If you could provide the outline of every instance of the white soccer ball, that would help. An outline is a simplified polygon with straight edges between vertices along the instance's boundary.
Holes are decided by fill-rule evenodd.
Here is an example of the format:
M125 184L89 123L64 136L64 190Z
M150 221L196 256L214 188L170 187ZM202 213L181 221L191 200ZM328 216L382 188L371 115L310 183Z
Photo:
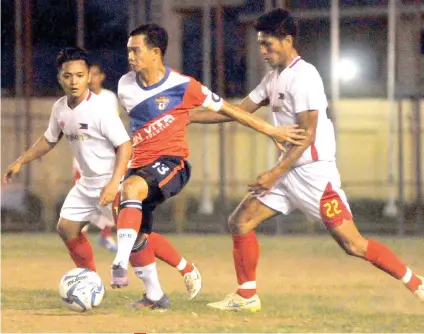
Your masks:
M102 301L105 291L104 286L98 274L88 269L82 268L76 268L67 272L61 279L59 285L59 292L60 296L68 308L76 312L84 312L98 306Z

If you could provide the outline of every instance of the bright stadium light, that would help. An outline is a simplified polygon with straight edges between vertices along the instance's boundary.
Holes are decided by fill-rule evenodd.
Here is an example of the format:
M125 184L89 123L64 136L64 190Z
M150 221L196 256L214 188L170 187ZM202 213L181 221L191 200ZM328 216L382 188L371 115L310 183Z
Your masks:
M337 72L340 80L346 82L347 82L351 81L357 77L358 73L358 66L356 62L351 59L346 58L340 60Z

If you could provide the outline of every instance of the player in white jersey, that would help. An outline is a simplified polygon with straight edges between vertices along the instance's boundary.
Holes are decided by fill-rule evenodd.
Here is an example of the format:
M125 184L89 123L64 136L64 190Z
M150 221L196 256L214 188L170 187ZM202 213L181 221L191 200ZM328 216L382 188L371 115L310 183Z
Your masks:
M321 78L315 67L300 58L294 46L297 28L289 12L278 9L261 16L256 23L255 28L258 33L258 41L262 56L273 69L267 74L259 85L241 103L242 108L254 113L261 105L268 104L272 113L275 125L298 124L306 131L307 137L301 146L287 146L287 152L282 155L274 168L261 174L249 187L250 192L229 218L229 226L233 236L233 256L239 286L237 291L228 295L224 300L208 304L208 307L225 310L237 310L246 309L252 311L260 310L261 303L256 291L256 269L259 256L259 246L254 229L265 220L279 213L287 214L294 209L300 209L309 217L322 221L332 236L347 254L365 259L378 268L404 283L406 287L424 301L424 286L422 280L403 264L388 247L372 239L363 238L355 226L345 194L340 187L340 179L335 160L335 141L333 127L326 114L327 102ZM225 116L212 113L197 112L191 114L190 121L201 123L215 123L228 120Z
M87 52L80 48L64 48L59 54L57 59L58 79L66 95L54 103L48 127L44 135L39 138L36 143L12 164L8 167L3 176L4 183L20 170L21 166L34 160L46 154L53 149L63 136L67 139L81 168L81 177L68 194L62 207L57 225L57 231L69 250L71 257L77 267L87 268L96 271L93 253L90 243L81 231L84 226L100 213L112 219L111 204L116 195L121 179L125 172L132 150L131 143L125 128L112 105L104 104L101 99L88 89L90 78Z
M97 95L102 101L105 104L112 107L117 113L119 116L119 103L116 94L112 91L104 88L103 84L106 78L106 75L99 63L91 63L90 68L91 82L90 80L89 87L90 91ZM106 216L101 214L93 219L91 223L100 229L100 232L97 241L101 246L112 252L116 252L117 249L115 240L112 236L115 224L113 220L110 219ZM77 160L74 157L72 166L73 172L73 178L76 183L81 176L81 170ZM84 232L88 231L90 225L87 224L82 231Z
M120 107L119 102L117 96L114 92L103 87L104 82L106 78L106 75L101 65L97 63L92 63L90 67L91 81L89 85L90 90L104 100L104 101L115 109L118 115L120 114Z

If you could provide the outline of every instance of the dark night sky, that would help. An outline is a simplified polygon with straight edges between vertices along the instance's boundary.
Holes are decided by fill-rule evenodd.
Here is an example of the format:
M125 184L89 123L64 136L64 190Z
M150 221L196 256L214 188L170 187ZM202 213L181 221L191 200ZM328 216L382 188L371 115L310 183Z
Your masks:
M75 1L53 0L33 0L34 81L35 95L57 94L59 89L56 79L54 63L56 55L62 47L75 44L76 38L76 31L75 27L76 17ZM127 67L126 58L127 24L128 20L127 9L127 1L105 0L85 0L85 46L91 53L93 60L99 62L107 69L108 79L106 83L107 88L115 89L120 76L125 72ZM236 20L238 13L258 13L262 11L264 6L264 1L252 0L246 0L244 8L226 10L225 39L226 75L231 87L227 95L240 95L245 93L243 88L246 77L243 44L244 34ZM13 91L14 83L14 0L2 1L2 17L1 62L2 80L1 85L3 92ZM184 66L183 71L201 80L201 48L191 48L185 47L183 52L184 60ZM305 37L303 42L312 42L313 38L325 39L328 46L329 31L328 22L316 21L309 21L301 24L300 29L309 36L310 41ZM184 20L184 35L183 46L188 45L194 41L201 42L201 17L192 17ZM331 0L291 0L289 6L293 8L328 8ZM345 24L352 30L359 30L361 26L379 29L385 24L384 20L345 20ZM366 4L386 5L388 0L343 0L341 6L358 6ZM330 62L326 59L315 65L319 68L326 70ZM318 51L310 49L310 54L313 59ZM341 35L342 42L350 37Z

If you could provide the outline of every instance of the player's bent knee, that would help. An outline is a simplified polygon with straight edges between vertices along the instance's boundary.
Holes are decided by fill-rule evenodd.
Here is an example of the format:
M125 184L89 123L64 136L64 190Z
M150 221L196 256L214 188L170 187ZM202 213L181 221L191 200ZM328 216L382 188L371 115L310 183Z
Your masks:
M56 230L59 236L66 242L71 240L79 236L83 227L89 222L80 222L68 220L61 217L58 222L56 226Z
M243 221L245 220L235 219L235 217L230 216L230 218L228 222L229 229L232 235L240 235L249 233L256 225L253 221L249 220Z
M74 226L71 226L69 221L60 219L57 224L56 226L56 230L58 234L64 241L68 241L73 238L77 236L79 232L76 228L71 228Z
M148 191L148 186L144 179L140 177L131 177L129 178L123 182L121 192L121 200L124 199L138 199L142 200L147 197Z
M342 247L344 251L345 251L347 255L358 257L362 257L365 255L366 249L366 243L365 244L362 242L358 240L359 241L344 242L342 243ZM367 241L364 239L365 243Z
M253 231L254 226L256 226L256 224L250 223L251 224L247 223L248 224L243 224L239 225L238 230L238 234L242 234L243 235L249 233L252 229Z
M237 221L236 221L234 213L233 213L229 216L228 221L228 226L231 233L233 233L234 230L237 229Z
M234 213L232 213L229 218L228 221L228 226L231 233L235 235L242 234L241 230L244 228L242 228L243 222L239 219L240 217Z

